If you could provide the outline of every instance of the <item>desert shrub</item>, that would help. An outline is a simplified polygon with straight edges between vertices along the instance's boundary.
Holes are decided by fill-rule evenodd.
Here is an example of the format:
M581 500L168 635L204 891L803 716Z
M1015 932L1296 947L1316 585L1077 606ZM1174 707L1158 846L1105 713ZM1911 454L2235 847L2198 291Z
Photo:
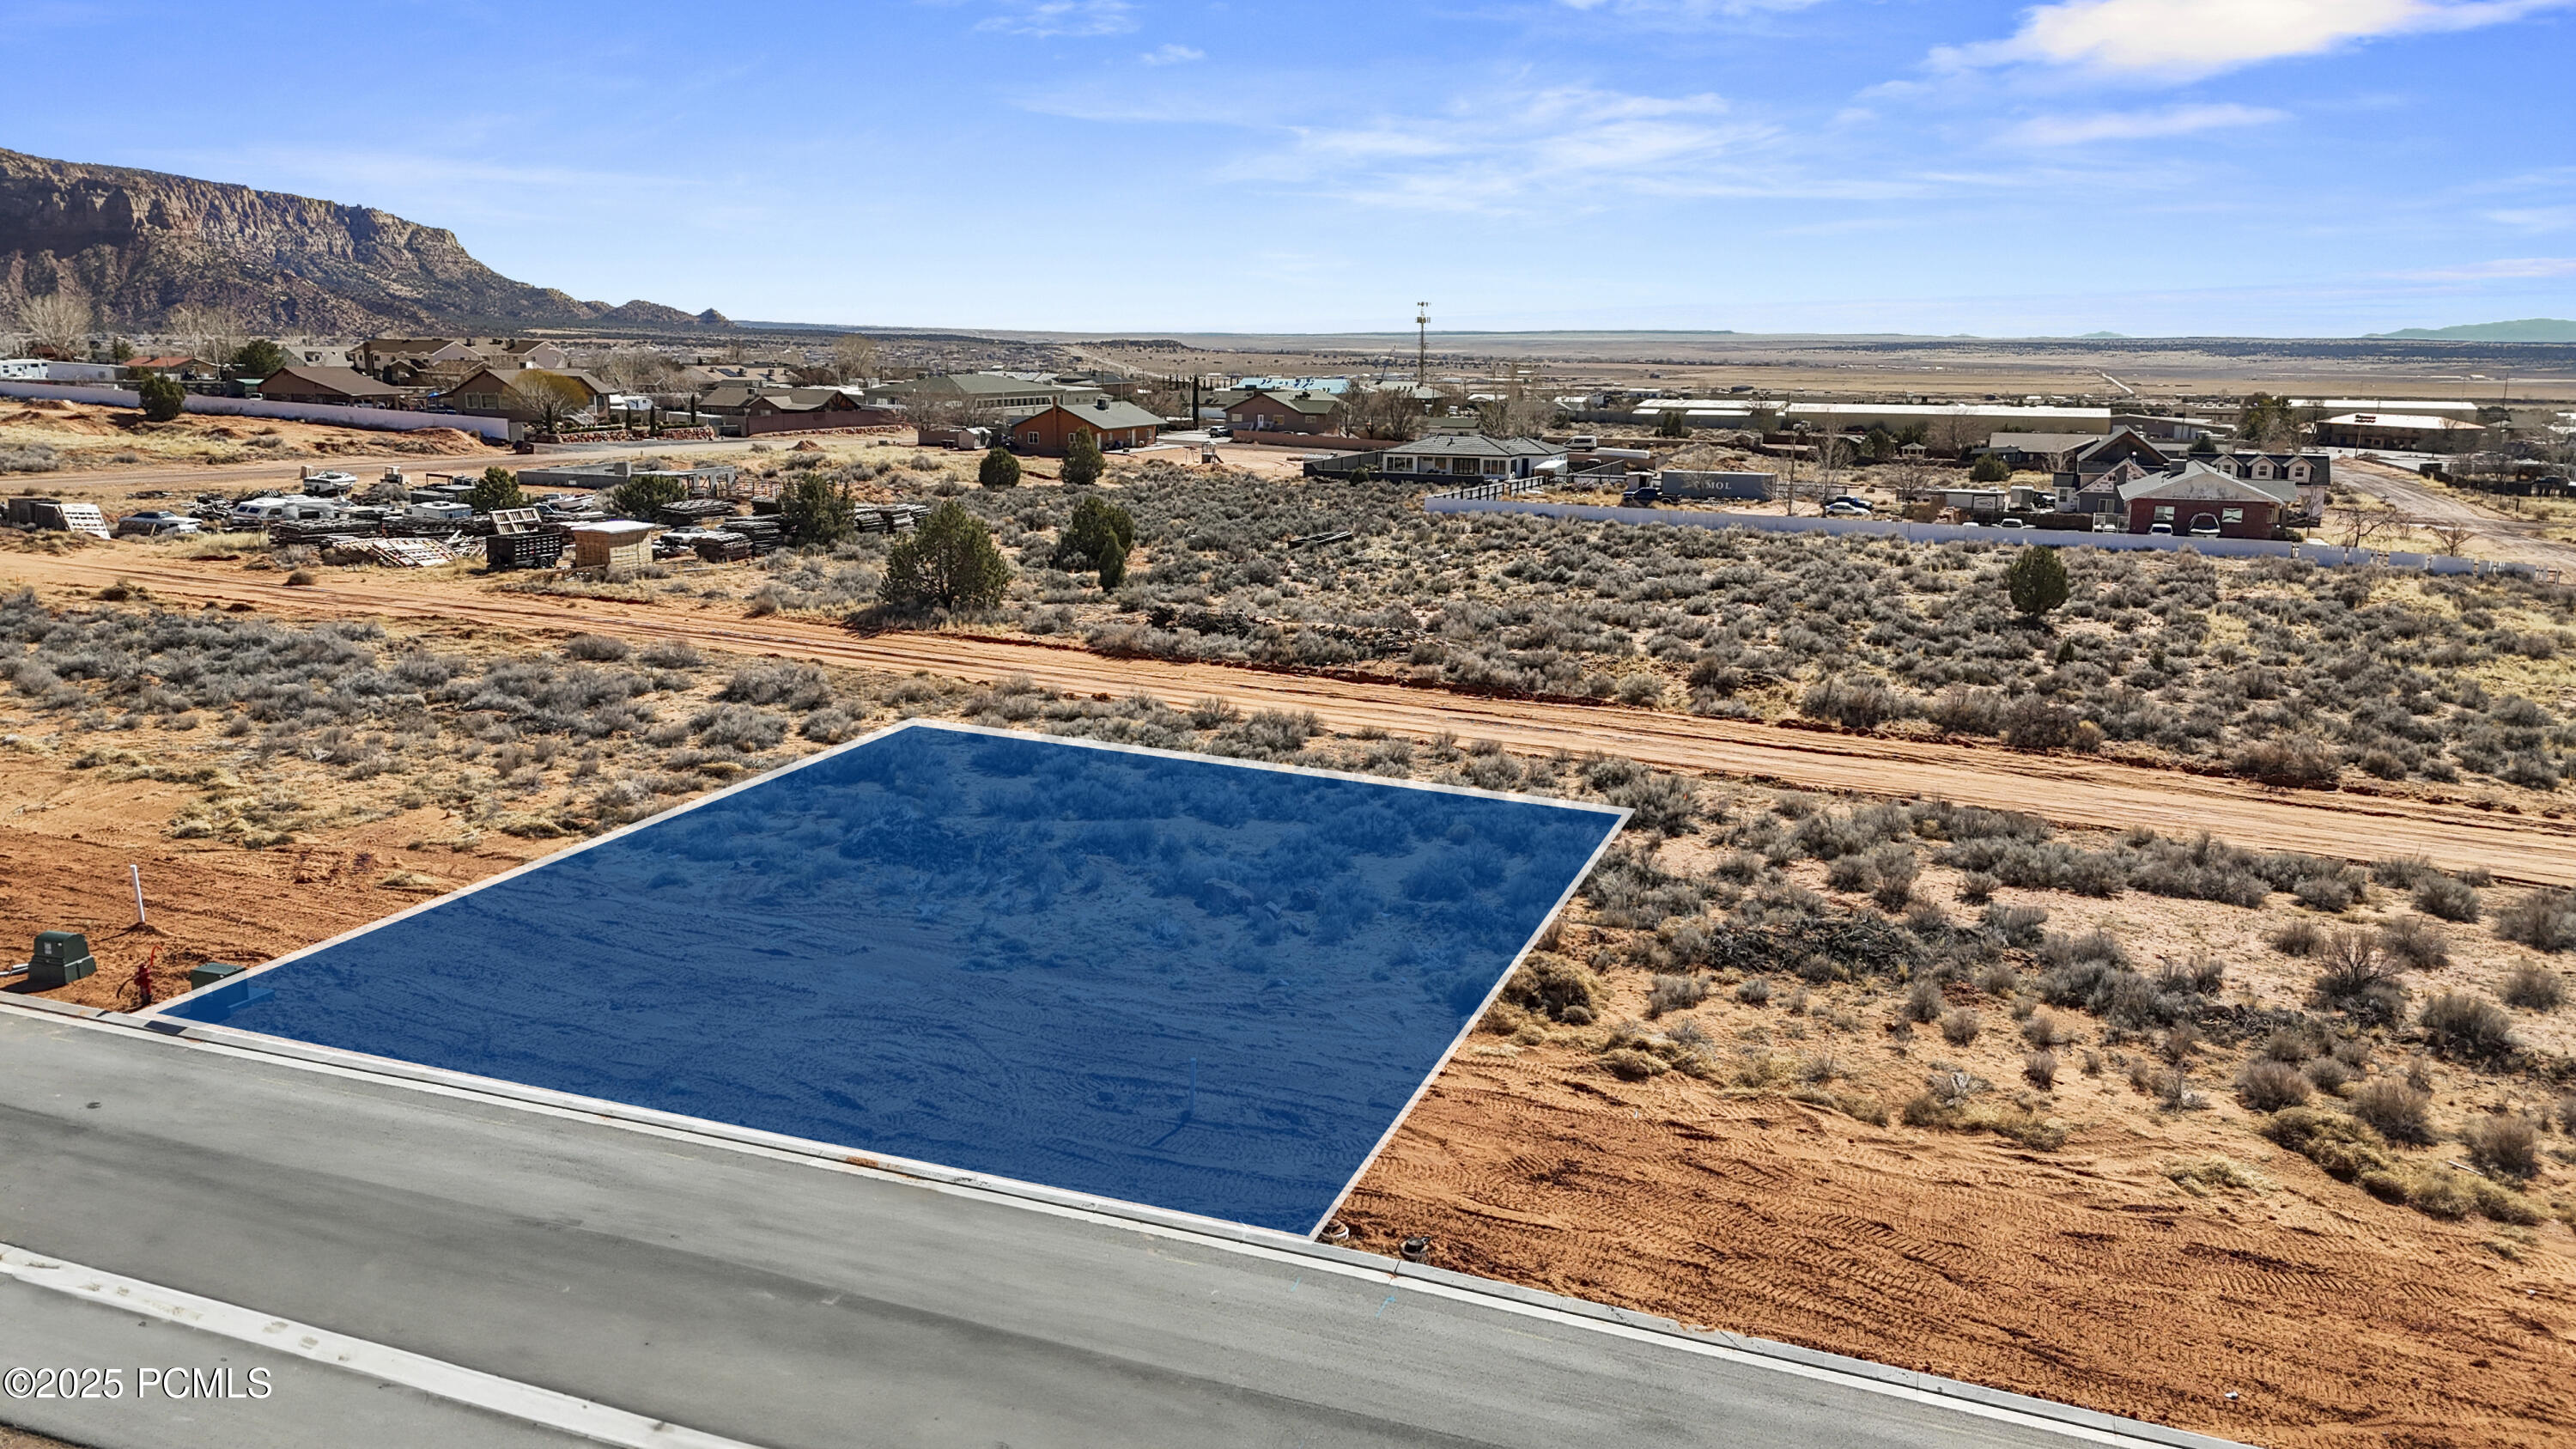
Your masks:
M1566 1024L1585 1025L1591 1024L1600 982L1588 971L1570 959L1552 952L1534 951L1506 982L1501 999L1526 1011L1537 1013Z
M2355 903L2358 893L2352 883L2338 876L2308 876L2299 878L2292 883L2290 891L2303 905L2332 914L2339 914L2347 910Z
M782 664L749 666L737 669L715 696L719 702L758 705L781 705L792 710L809 710L829 702L831 695L830 683L820 670L810 665Z
M637 662L653 668L671 670L684 670L702 666L707 661L693 645L683 640L660 640L648 644L636 654Z
M1923 717L1944 732L1992 736L2002 729L2002 700L1998 691L1972 688L1964 684L1952 684L1928 701L1922 708Z
M777 746L785 736L788 721L778 715L740 705L725 704L703 711L691 720L691 728L703 746L755 752Z
M2078 741L2082 720L2073 710L2062 704L2033 695L2023 695L2005 706L2001 714L2003 742L2014 749L2043 750L2067 747ZM2036 550L2042 556L2053 556L2053 550Z
M2458 1060L2487 1061L2506 1055L2516 1048L2509 1015L2496 1002L2464 992L2444 992L2426 1001L2417 1018L2435 1052Z
M1945 1041L1954 1046L1964 1047L1973 1043L1982 1031L1982 1018L1974 1009L1959 1006L1944 1013L1940 1019L1940 1030Z
M2479 893L2463 881L2448 875L2435 872L2422 877L2414 887L2414 901L2418 910L2447 921L2475 922L2482 913Z
M2236 773L2277 788L2323 788L2332 786L2339 777L2339 759L2331 746L2310 736L2281 739L2262 739L2243 746L2234 759Z
M2522 963L2508 973L2500 995L2507 1005L2522 1009L2544 1012L2557 1010L2565 1001L2565 980L2557 973L2534 963Z
M2028 948L2041 944L2048 915L2045 908L2030 906L2013 906L1991 901L1981 917L1981 925L1992 936L2009 946Z
M1700 805L1698 788L1688 777L1657 771L1641 771L1636 777L1606 789L1605 796L1610 803L1633 811L1632 822L1638 829L1669 835L1696 833Z
M2438 877L2440 873L2428 858L2420 855L2385 857L2373 861L2368 870L2374 883L2394 889L2413 891L2425 880Z
M1912 850L1903 846L1889 845L1873 850L1868 857L1876 878L1871 891L1874 903L1884 911L1899 912L1911 903L1914 883L1921 868Z
M2309 1158L2328 1174L2344 1181L2355 1181L2365 1172L2386 1171L2396 1163L2387 1151L2385 1139L2365 1121L2340 1113L2299 1105L2279 1110L2259 1125L2263 1135L2284 1148Z
M994 544L985 524L952 499L936 506L915 531L892 546L887 555L880 596L886 603L901 608L984 609L998 604L1013 575Z
M591 633L581 633L573 636L564 646L565 653L574 659L598 663L613 662L625 659L631 651L627 642L619 638Z
M1940 1018L1946 1006L1940 983L1928 976L1912 981L1899 1011L1904 1019L1920 1024L1928 1024Z
M1810 686L1801 698L1800 712L1808 718L1832 722L1849 729L1866 730L1909 713L1907 700L1878 679L1847 680L1839 676L1829 676Z
M2000 883L1993 875L1980 871L1970 871L1961 875L1957 883L1957 892L1959 900L1966 904L1982 905L1991 900Z
M2026 1043L2036 1049L2051 1049L2072 1042L2076 1033L2072 1024L2045 1009L2036 1010L2022 1023L2021 1034Z
M2058 1060L2054 1052L2046 1049L2037 1049L2025 1053L2023 1068L2025 1080L2042 1089L2052 1089L2059 1066Z
M2419 914L2392 918L2377 930L2376 937L2381 950L2390 958L2414 970L2437 970L2449 965L2450 958L2447 937L2431 921Z
M2303 918L2294 918L2275 930L2269 938L2273 948L2292 957L2309 957L2323 949L2326 942L2325 934L2313 921Z
M1708 983L1701 977L1681 975L1656 975L1647 999L1646 1012L1649 1019L1659 1018L1667 1012L1691 1009L1702 1003L1709 993Z
M1735 999L1744 1004L1760 1006L1768 1003L1772 995L1772 987L1767 978L1757 976L1746 978L1737 985Z
M1076 429L1070 438L1060 472L1061 480L1066 487L1087 487L1097 483L1105 469L1105 459L1094 434L1086 430Z
M2240 1100L2251 1110L2270 1112L2304 1104L2311 1096L2311 1083L2294 1067L2279 1061L2258 1057L2247 1062L2237 1077L2237 1089Z
M169 422L179 417L184 410L187 391L177 380L156 373L143 378L137 387L142 413L149 422Z
M2538 888L2525 893L2496 913L2492 928L2499 937L2553 953L2576 947L2576 893L2554 888Z
M2322 1056L2307 1062L2302 1069L2304 1075L2317 1089L2330 1093L2339 1093L2352 1080L2352 1069L2332 1056Z
M1603 1063L1613 1074L1626 1081L1641 1081L1662 1075L1671 1070L1671 1065L1652 1053L1623 1046L1604 1053L1601 1059Z
M2434 1140L2430 1119L2431 1094L2397 1078L2379 1077L2364 1083L2351 1094L2349 1109L2353 1117L2390 1141L2424 1144Z
M1829 889L1846 892L1858 892L1868 890L1875 883L1877 874L1870 859L1863 855L1846 855L1833 860L1827 869L1826 882Z
M2479 1119L2466 1126L2461 1133L2471 1164L2492 1174L2525 1181L2538 1171L2537 1130L2531 1119L2517 1115Z
M809 712L799 725L799 732L804 738L826 744L837 744L851 737L856 731L856 723L851 716L841 709L827 706Z
M2364 1022L2391 1023L2404 1011L2407 993L2401 978L2406 968L2383 954L2378 935L2356 931L2336 931L2327 938L2322 954L2325 965L2314 980L2314 999L2320 1006L2345 1012Z
M2014 609L2028 619L2036 620L2063 605L2069 596L2070 584L2067 571L2055 547L2025 546L2005 572L2008 597Z
M978 485L989 489L1017 487L1022 480L1022 469L1018 458L1002 446L996 445L988 450L978 464Z
M1103 590L1116 589L1124 575L1125 561L1134 544L1137 529L1130 511L1095 494L1081 498L1061 533L1050 563L1059 570L1096 572Z

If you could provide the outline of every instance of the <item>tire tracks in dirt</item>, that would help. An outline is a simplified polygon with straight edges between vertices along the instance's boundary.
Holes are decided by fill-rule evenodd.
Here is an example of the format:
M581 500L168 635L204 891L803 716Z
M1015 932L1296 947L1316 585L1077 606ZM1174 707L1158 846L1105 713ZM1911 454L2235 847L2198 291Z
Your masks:
M2030 754L1989 746L1841 734L1604 705L1489 698L1391 681L1366 681L1224 664L1099 656L1076 647L937 632L860 635L833 624L661 603L504 593L474 582L339 572L310 588L214 562L154 558L123 548L0 555L0 581L94 589L127 579L164 604L247 604L268 613L314 618L377 618L432 625L464 624L543 633L604 632L634 640L679 639L708 648L882 671L924 672L985 683L1020 674L1058 691L1107 696L1145 690L1177 705L1212 696L1244 710L1311 711L1333 729L1377 728L1408 737L1485 738L1522 753L1605 751L1660 768L1865 795L1932 798L2036 814L2062 825L2114 829L2141 826L2183 837L2205 829L2237 845L2363 861L2419 853L2448 868L2483 867L2507 881L2576 885L2576 821L2454 802L2343 792L2276 792L2239 780L2079 756Z

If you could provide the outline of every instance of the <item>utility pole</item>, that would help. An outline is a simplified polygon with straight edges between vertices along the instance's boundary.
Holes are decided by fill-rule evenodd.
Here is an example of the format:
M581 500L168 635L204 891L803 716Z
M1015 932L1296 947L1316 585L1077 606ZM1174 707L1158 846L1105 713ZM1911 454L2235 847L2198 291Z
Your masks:
M1417 387L1427 385L1427 302L1417 302L1418 345L1417 350Z

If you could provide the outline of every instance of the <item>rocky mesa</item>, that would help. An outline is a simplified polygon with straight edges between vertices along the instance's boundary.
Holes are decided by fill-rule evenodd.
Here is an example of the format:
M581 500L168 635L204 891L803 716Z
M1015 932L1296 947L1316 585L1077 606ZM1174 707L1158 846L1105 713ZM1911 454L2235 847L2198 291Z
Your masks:
M89 300L104 324L141 329L158 325L179 307L220 307L254 330L293 333L365 333L400 327L509 327L639 322L662 326L723 322L713 310L695 316L640 299L615 307L505 278L469 255L454 234L376 209L145 170L65 162L0 149L0 301L66 290Z

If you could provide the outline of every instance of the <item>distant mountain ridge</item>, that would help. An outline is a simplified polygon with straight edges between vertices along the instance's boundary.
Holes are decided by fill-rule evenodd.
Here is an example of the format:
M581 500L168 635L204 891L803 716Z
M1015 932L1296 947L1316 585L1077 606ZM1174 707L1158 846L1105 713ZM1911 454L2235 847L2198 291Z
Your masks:
M661 327L725 322L720 312L695 314L639 299L614 307L508 279L473 258L450 230L420 225L381 210L137 169L57 161L0 149L0 302L67 289L90 300L103 325L148 331L185 306L222 308L253 330L274 333L368 333L393 328L508 329L532 325L626 324Z
M2369 335L2376 338L2411 340L2441 340L2552 343L2576 342L2576 320L2544 318L2532 318L2510 321L2461 325L2435 329L2415 328Z

